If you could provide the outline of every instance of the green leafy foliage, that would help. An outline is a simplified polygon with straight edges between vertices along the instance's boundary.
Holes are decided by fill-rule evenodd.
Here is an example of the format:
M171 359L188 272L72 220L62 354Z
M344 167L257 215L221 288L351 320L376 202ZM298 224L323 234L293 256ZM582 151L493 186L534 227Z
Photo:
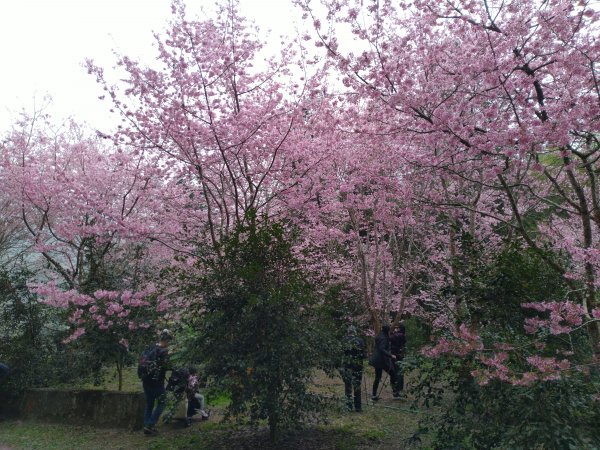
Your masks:
M419 367L419 376L413 388L425 405L441 407L441 415L433 415L421 423L419 430L412 439L417 440L423 435L430 434L434 436L434 449L530 449L534 448L587 449L595 448L592 444L599 442L600 436L596 425L600 417L600 403L597 398L597 393L600 388L600 378L596 375L587 375L576 373L558 380L538 382L530 386L515 386L495 380L484 386L478 385L470 375L471 360L447 356L436 359L418 358L406 362L407 367Z
M558 300L563 299L567 293L567 287L559 276L533 250L524 248L514 243L504 251L489 265L476 267L471 274L471 280L464 288L464 295L468 300L471 320L486 326L496 326L500 329L507 329L512 324L521 327L523 319L528 313L521 307L521 303ZM557 255L547 255L558 259Z
M70 334L65 325L66 320L65 312L45 305L39 302L34 294L29 291L27 282L33 274L22 269L11 272L0 272L0 361L11 367L11 374L0 386L0 390L10 394L15 394L24 389L49 386L55 384L96 377L102 367L93 352L85 349L68 347L61 342Z
M309 391L308 387L315 369L331 366L330 358L338 351L332 335L319 319L317 298L314 287L308 282L299 262L292 254L292 238L283 225L266 221L259 223L251 213L247 225L241 226L219 247L219 256L201 261L208 274L193 287L203 299L194 321L196 336L186 345L192 359L200 357L204 364L204 369L216 388L229 393L231 400L227 408L230 416L249 418L250 422L257 424L266 419L272 437L276 437L280 430L319 419L323 413L326 402L323 397Z
M472 375L481 365L471 352L463 357L444 355L433 359L422 356L410 357L404 361L405 368L418 375L412 388L417 396L417 401L427 406L439 408L442 412L422 422L420 431L413 436L416 441L424 434L434 435L434 449L529 449L534 448L591 449L600 439L596 424L600 418L600 376L593 370L565 370L561 379L534 382L524 386L518 386L495 379L481 386ZM472 271L462 286L471 325L481 337L486 349L494 349L494 343L502 342L512 347L508 362L512 370L521 373L532 370L525 358L530 355L552 357L569 354L573 363L585 368L592 363L592 351L586 330L582 329L567 336L539 332L535 335L527 334L522 325L531 312L521 307L521 303L568 299L568 289L537 253L514 246L508 248L489 264Z

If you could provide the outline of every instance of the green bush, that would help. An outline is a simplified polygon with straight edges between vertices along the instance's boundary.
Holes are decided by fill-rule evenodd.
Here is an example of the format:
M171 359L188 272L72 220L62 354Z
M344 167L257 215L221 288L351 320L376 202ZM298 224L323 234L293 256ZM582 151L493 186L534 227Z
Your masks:
M437 406L442 412L425 421L415 439L423 433L433 434L435 449L576 449L593 448L600 440L600 433L596 425L600 419L600 403L597 396L600 391L600 378L596 372L566 371L560 380L537 381L527 386L517 386L496 379L480 386L471 373L481 367L472 353L462 357L446 355L433 359L421 356L406 359L405 366L416 374L412 387L418 400L428 406ZM468 306L468 324L481 336L485 349L492 349L497 342L510 344L514 350L509 352L508 364L515 373L522 373L532 369L525 359L530 355L553 357L569 354L570 361L583 367L593 364L590 341L585 328L566 336L546 333L526 334L523 327L525 319L534 312L521 308L521 303L560 300L568 298L568 291L558 275L549 268L539 255L529 250L512 247L500 254L491 264L481 267L465 278L462 294Z
M0 386L0 391L15 394L24 389L49 386L92 377L100 373L101 366L91 351L66 346L61 342L70 334L65 325L66 319L64 311L41 304L27 286L27 282L33 275L24 268L13 272L0 272L0 360L11 367L11 374Z
M418 440L423 433L433 435L434 449L594 449L594 443L600 442L600 435L597 424L600 419L600 403L597 397L600 386L600 376L574 373L559 380L537 382L529 386L515 386L495 380L484 386L478 385L470 375L472 366L469 358L445 357L433 359L416 357L406 365L419 368L417 381L410 387L427 406L439 406L441 414L431 416L421 423L420 429L413 439Z
M202 261L207 276L200 280L191 280L189 287L203 298L193 322L196 335L185 344L191 358L203 361L204 369L216 388L229 393L231 400L228 406L228 415L247 418L255 424L267 421L273 438L282 430L305 422L319 419L324 411L325 399L309 391L308 387L315 368L322 368L331 364L330 357L337 351L331 334L319 321L316 289L308 282L299 262L292 254L292 239L281 224L264 221L259 225L255 217L249 216L248 225L239 227L219 248L219 255Z

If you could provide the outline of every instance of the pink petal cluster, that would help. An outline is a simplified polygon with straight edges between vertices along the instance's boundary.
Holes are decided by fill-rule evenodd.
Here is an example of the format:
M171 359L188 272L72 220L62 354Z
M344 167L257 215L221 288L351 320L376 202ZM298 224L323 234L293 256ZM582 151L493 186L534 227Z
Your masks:
M587 314L582 306L572 302L567 301L563 302L549 302L527 303L520 305L524 308L530 309L549 314L549 318L527 318L524 327L528 333L533 334L542 329L548 329L550 333L555 335L569 333L576 327L580 326Z

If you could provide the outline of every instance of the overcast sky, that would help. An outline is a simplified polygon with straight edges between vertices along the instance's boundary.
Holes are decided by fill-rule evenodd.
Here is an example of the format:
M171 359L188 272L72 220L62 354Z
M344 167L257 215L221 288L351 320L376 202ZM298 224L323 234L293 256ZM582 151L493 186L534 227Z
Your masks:
M92 58L108 70L115 62L112 50L145 60L154 57L152 31L162 31L170 16L170 0L0 0L0 132L5 131L20 110L32 111L35 104L40 105L46 93L53 97L51 112L57 116L73 116L79 121L103 128L109 125L108 103L96 100L101 90L82 65L85 58ZM293 17L299 16L291 5L291 0L241 0L242 13L253 19L263 30L271 29L273 36L294 32ZM214 4L214 0L186 0L189 15L199 12L203 8L210 10Z

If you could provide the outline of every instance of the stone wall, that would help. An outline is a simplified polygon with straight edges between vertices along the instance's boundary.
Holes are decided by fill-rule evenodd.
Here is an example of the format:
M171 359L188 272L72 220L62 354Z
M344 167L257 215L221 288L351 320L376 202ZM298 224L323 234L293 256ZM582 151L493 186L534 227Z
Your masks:
M90 425L100 427L141 429L143 425L143 413L145 404L144 395L140 393L131 393L95 390L74 390L36 389L25 392L21 397L0 402L0 412L4 415L29 420L35 420L83 425Z

